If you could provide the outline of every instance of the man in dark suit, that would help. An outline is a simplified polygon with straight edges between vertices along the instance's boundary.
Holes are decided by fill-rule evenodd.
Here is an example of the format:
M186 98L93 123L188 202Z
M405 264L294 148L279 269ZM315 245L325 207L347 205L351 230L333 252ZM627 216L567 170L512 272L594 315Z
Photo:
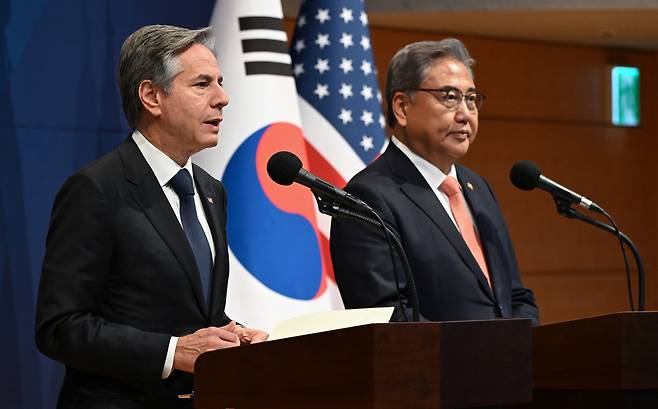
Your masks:
M526 317L538 324L538 312L532 291L522 285L507 227L491 189L484 179L456 162L466 154L476 135L478 127L478 112L485 97L475 89L471 67L474 62L461 42L455 39L413 43L398 51L389 65L386 89L389 125L394 129L391 142L381 157L358 174L348 183L346 190L368 203L395 232L407 254L417 289L421 319L436 321L484 319L503 317ZM331 233L331 251L336 279L346 308L397 306L393 320L411 319L410 290L398 257L392 257L385 235L377 228L351 220L333 219ZM396 288L399 284L402 293L399 301Z
M191 400L178 399L178 395L192 392L192 374L195 362L200 353L266 340L266 333L237 325L224 314L228 276L228 254L226 238L226 194L222 184L190 161L190 155L217 144L223 107L229 103L213 48L214 37L210 29L192 30L169 26L147 26L133 33L122 46L119 64L119 81L124 111L129 124L135 130L118 149L90 164L68 179L56 197L48 235L37 304L36 341L41 352L67 365L59 400L59 408L165 408L192 407Z

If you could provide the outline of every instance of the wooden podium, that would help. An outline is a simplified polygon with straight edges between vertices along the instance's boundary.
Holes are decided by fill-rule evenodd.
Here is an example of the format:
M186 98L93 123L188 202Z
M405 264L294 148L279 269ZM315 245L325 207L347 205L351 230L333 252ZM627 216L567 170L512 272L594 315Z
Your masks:
M211 352L201 355L195 365L195 387L194 406L198 409L248 408L252 409L301 408L376 408L461 408L527 402L531 400L531 322L524 319L505 320L444 322L440 323L399 323L367 325Z
M658 312L621 312L607 315L541 326L533 329L533 403L522 407L535 408L634 408L658 408Z

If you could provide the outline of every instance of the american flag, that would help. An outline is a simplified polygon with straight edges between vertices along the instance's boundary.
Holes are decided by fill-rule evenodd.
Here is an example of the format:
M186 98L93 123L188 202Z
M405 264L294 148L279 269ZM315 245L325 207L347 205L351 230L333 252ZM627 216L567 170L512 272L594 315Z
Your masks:
M314 146L335 146L328 149L318 149L328 162L332 164L344 179L348 179L379 155L386 141L384 129L385 121L381 108L381 94L378 87L376 67L373 58L367 17L362 0L340 0L336 1L308 0L303 3L299 12L290 50L293 72L300 101L303 128L307 138ZM337 131L317 134L323 127L313 123L318 119L306 114L309 110L316 111ZM334 150L343 143L333 138L340 138L347 142L354 154ZM345 155L352 158L351 163L346 163ZM313 108L304 109L306 104ZM341 163L347 164L341 170Z

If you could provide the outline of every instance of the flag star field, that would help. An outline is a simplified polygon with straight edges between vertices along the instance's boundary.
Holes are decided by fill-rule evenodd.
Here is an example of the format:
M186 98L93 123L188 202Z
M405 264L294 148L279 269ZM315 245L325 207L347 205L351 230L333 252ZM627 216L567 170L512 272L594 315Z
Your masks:
M384 120L381 110L381 95L378 91L377 78L371 50L367 16L363 10L362 2L357 0L322 2L309 0L303 4L298 17L297 24L291 47L292 71L295 77L298 95L302 97L327 119L365 163L369 163L380 153L379 149L385 141Z

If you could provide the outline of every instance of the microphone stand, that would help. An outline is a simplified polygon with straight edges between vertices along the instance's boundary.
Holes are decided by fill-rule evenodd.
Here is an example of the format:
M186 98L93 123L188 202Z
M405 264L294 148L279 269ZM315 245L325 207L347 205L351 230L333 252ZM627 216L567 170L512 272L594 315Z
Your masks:
M559 214L567 218L579 220L599 228L612 234L619 237L630 249L634 256L638 272L638 311L645 311L645 273L642 260L638 250L634 243L622 232L609 225L584 215L570 207L570 203L556 196L553 196ZM631 297L631 309L633 309L632 296ZM630 290L630 277L629 279L629 292Z
M419 311L419 304L416 286L415 282L407 256L402 246L400 239L395 233L381 218L373 209L366 205L368 210L375 218L369 217L354 210L343 208L340 203L320 193L317 193L311 189L316 199L320 212L328 215L332 217L338 217L360 221L381 228L385 233L390 248L392 244L399 255L405 274L412 312L412 322L420 322ZM401 312L408 322L404 305L402 304L398 273L393 260L393 265L395 272L395 279L398 301Z

